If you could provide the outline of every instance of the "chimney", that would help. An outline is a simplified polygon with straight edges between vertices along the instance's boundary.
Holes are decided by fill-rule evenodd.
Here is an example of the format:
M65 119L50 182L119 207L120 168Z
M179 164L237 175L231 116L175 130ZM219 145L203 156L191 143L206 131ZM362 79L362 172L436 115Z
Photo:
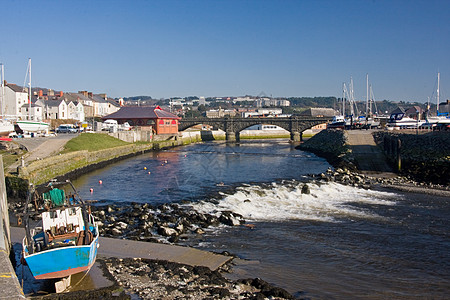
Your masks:
M77 92L85 96L86 97L88 97L88 92L86 91L79 91Z
M63 97L63 93L64 95L63 91L60 91L59 96L59 97Z
M87 97L92 98L93 94L92 92L87 92Z
M39 90L38 96L41 97L43 97L43 90Z

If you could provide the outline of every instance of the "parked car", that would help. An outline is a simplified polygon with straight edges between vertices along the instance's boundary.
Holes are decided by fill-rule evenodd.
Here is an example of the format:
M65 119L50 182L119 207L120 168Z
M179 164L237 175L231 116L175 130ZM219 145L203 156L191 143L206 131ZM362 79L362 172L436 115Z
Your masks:
M56 133L77 133L78 131L78 130L74 125L68 124L62 124L64 125L60 125L56 130Z

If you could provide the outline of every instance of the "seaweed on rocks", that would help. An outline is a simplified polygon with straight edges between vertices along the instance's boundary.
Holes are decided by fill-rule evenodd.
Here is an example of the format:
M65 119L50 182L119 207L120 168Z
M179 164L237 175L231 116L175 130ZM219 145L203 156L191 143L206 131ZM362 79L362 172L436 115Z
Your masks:
M273 286L259 278L234 281L229 280L224 277L217 271L212 271L205 267L192 266L164 261L160 261L144 259L110 259L106 261L106 269L115 279L117 283L125 289L128 294L137 296L142 299L267 299L293 299L293 296L283 289Z
M229 211L222 212L220 216L197 212L197 211L183 207L177 204L153 206L149 204L132 204L119 206L109 205L98 205L92 207L92 212L98 222L100 234L106 237L124 238L143 241L163 242L176 243L181 239L185 239L189 235L203 234L208 227L213 226L215 227L220 225L237 226L245 222L244 218L239 214Z

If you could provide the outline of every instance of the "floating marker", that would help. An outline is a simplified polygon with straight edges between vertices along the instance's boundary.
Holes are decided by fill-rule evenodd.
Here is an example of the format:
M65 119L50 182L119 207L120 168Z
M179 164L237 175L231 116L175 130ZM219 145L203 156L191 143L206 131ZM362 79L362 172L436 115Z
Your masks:
M144 170L147 170L147 167L144 167Z
M101 185L102 184L102 180L99 180L99 184Z
M94 193L92 192L94 191L92 187L90 190L91 193Z
M148 173L149 174L151 174L150 170Z

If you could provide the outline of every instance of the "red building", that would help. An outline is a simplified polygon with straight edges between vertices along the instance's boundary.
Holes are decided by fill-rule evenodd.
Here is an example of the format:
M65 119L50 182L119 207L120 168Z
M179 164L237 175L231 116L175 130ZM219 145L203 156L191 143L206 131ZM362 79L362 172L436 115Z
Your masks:
M169 112L162 110L160 106L152 107L147 106L131 107L125 107L120 108L118 111L109 115L102 117L103 120L111 119L116 120L120 124L128 122L130 126L137 126L148 130L152 129L155 134L178 134L178 123L179 117Z

